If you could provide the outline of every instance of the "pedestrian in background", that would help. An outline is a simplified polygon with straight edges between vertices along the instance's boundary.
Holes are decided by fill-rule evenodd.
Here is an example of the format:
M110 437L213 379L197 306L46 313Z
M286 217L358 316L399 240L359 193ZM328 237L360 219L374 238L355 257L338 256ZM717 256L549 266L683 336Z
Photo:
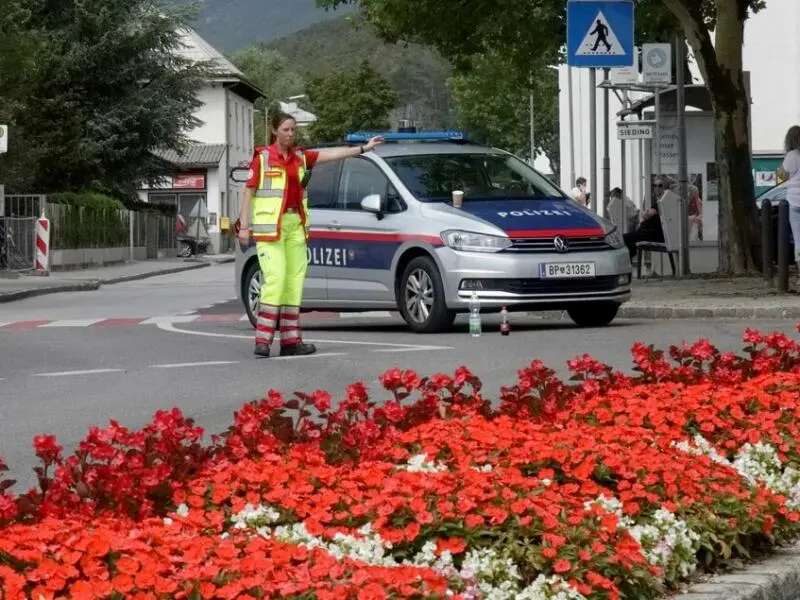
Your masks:
M571 193L573 199L583 205L588 206L590 194L587 189L587 180L583 177L577 177L575 184L576 187L572 188Z
M384 139L376 136L362 146L306 150L295 146L296 121L290 114L280 113L271 119L270 144L266 147L257 148L252 159L249 178L240 210L238 238L241 244L248 245L251 234L255 242L262 278L256 329L255 355L267 358L277 329L280 336L281 356L314 354L316 346L303 342L299 322L299 317L303 288L307 270L307 245L309 226L308 200L306 188L311 171L315 165L357 156L371 150Z
M795 125L789 128L785 137L784 146L786 154L782 165L779 169L778 176L786 181L786 198L789 205L789 218L794 244L795 259L800 265L800 126Z

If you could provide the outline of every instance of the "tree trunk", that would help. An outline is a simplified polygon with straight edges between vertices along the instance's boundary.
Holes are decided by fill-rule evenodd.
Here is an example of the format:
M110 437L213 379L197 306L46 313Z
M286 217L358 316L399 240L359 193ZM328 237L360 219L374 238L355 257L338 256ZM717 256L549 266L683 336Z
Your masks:
M746 0L729 0L717 3L716 47L712 42L697 0L663 0L665 5L679 20L694 54L710 96L714 117L717 167L719 180L719 272L729 274L741 274L760 269L760 237L755 204L749 133L749 98L744 84L742 52L747 6Z

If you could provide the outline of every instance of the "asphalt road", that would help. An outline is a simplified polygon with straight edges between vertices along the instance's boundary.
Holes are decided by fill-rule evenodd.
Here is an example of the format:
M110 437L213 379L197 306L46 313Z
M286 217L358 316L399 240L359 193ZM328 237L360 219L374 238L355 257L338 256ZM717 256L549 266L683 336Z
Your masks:
M317 344L319 353L309 357L262 360L252 356L253 336L248 322L239 320L242 310L232 298L232 265L221 265L195 271L104 287L97 291L44 296L0 306L0 322L57 321L44 327L0 328L0 452L22 486L32 484L32 436L52 432L68 450L83 438L89 426L107 424L110 418L135 429L148 422L156 410L178 406L213 434L229 426L234 411L247 401L261 397L270 387L283 391L327 389L336 397L354 380L366 381L379 393L376 376L394 366L414 369L423 374L451 371L466 364L484 380L486 393L495 394L501 386L515 383L517 370L537 357L566 375L565 361L585 351L618 368L630 367L630 345L639 340L663 346L708 336L722 349L739 350L742 333L748 324L763 330L795 331L793 321L747 323L734 321L620 321L605 329L581 330L565 322L546 321L512 314L512 334L501 338L496 318L489 319L480 338L469 337L465 322L458 321L455 332L427 337L407 332L400 322L381 318L305 319L305 338ZM92 326L99 319L120 319Z

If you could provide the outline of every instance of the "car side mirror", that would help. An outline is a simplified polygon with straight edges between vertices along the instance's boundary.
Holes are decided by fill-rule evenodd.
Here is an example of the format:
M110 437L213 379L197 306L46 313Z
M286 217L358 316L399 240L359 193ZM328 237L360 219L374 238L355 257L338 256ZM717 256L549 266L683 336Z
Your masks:
M380 194L369 194L362 199L361 204L362 209L368 212L374 213L379 221L384 217L383 212L382 199Z
M250 167L235 167L230 170L230 179L236 182L241 183L245 183L249 180L250 176Z

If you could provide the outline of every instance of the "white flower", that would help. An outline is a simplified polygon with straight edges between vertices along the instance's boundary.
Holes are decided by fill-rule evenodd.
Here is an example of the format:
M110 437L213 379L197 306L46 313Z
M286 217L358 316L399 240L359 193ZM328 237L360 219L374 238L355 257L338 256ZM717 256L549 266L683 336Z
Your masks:
M422 453L414 456L409 459L406 464L398 467L399 469L411 472L442 472L447 470L447 466L439 462L427 461L427 454Z

